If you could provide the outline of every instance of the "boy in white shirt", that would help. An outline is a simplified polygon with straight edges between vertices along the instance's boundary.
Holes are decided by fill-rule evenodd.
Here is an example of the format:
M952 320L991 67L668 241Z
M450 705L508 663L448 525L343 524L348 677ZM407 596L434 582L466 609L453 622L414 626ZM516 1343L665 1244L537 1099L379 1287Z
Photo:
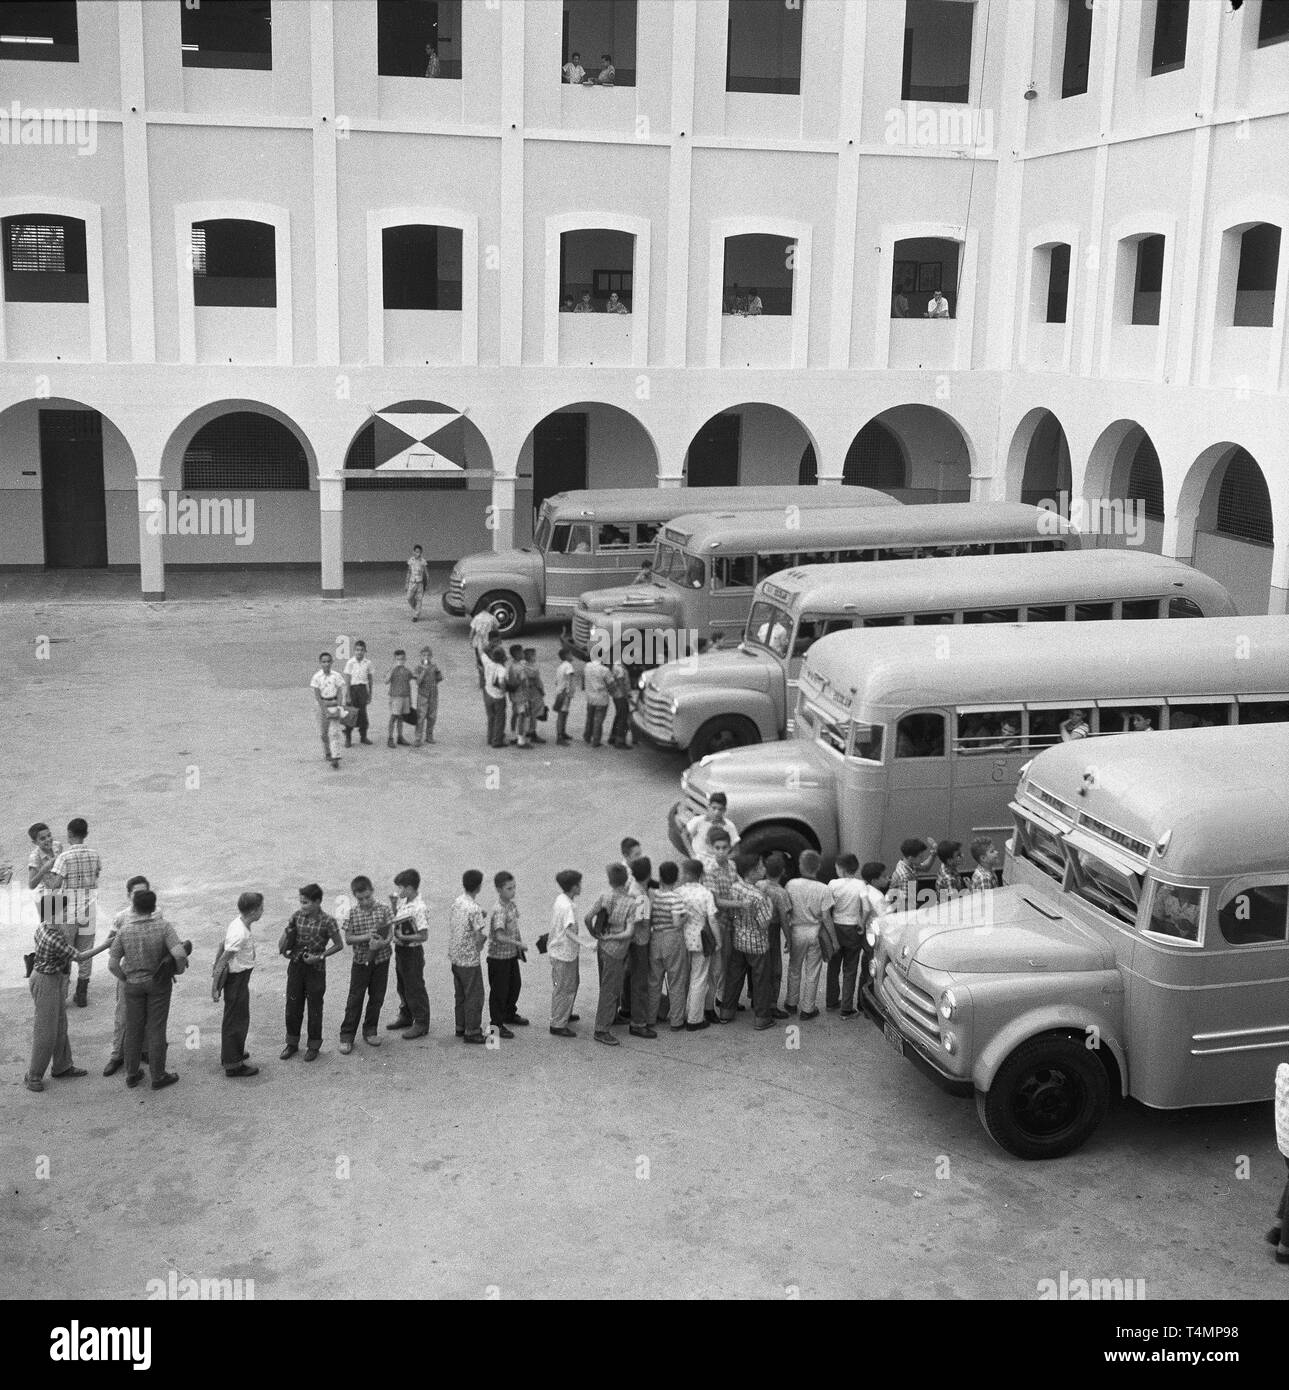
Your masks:
M564 64L562 71L565 83L575 85L583 83L586 75L585 71L580 62L580 54L576 51L571 54L570 61Z
M367 709L371 699L372 675L372 663L368 658L365 643L360 640L354 643L353 654L347 661L343 672L347 688L347 703L357 710L356 728L362 744L370 744ZM354 728L345 727L345 747L351 746Z
M695 1032L711 1026L705 1016L711 957L704 953L702 946L702 930L705 924L714 940L719 941L720 937L717 921L717 907L712 891L703 884L704 866L700 860L692 857L681 864L681 882L676 891L686 912L683 930L689 962L689 981L686 1000L686 1031ZM678 999L672 1007L679 1008L680 1003Z
M238 897L238 915L230 924L226 932L220 958L216 963L216 973L225 964L228 971L223 986L223 1015L221 1037L221 1062L228 1078L254 1077L259 1069L246 1063L245 1044L249 1026L249 983L257 957L252 927L263 916L263 894L247 890Z
M863 883L859 876L859 861L854 854L844 853L837 856L835 863L839 876L828 884L833 896L833 921L840 949L828 962L826 973L825 1006L830 1011L841 1010L841 1017L854 1017L858 1011L855 1005L857 980L863 946L863 931L867 907Z
M580 949L589 942L590 950L599 946L592 936L585 942L580 938L573 902L580 895L582 884L581 872L566 869L556 874L556 881L560 891L553 903L547 949L551 959L552 989L550 1031L553 1036L576 1037L576 1032L568 1025L579 1017L572 1012L579 983L579 967Z
M817 997L818 985L823 963L820 941L821 928L832 923L833 896L829 887L817 879L822 860L817 852L808 849L800 855L798 877L789 880L786 889L792 904L791 945L787 986L786 1007L789 1014L795 1013L800 1002L800 1019L807 1020L818 1016Z
M869 933L878 919L893 910L888 898L889 877L885 864L880 861L867 861L861 866L860 877L865 904L865 913L861 923L862 947L858 987L861 992L863 985L870 977L874 946L869 943Z

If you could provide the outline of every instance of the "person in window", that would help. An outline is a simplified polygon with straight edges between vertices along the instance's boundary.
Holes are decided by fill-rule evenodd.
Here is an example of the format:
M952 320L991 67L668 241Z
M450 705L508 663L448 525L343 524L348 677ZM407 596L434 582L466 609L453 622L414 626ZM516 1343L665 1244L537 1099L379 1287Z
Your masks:
M615 314L629 315L631 311L625 303L621 300L616 292L611 292L606 307L606 313Z
M1085 713L1082 709L1072 709L1065 720L1060 725L1061 738L1063 742L1073 741L1089 737L1091 732Z
M563 67L562 71L564 83L575 85L583 83L586 77L586 73L580 62L580 53L575 51L571 55L570 59Z
M748 290L745 313L749 316L760 316L763 311L762 301L756 288L753 287Z
M604 52L601 56L602 68L595 80L597 84L607 86L616 84L616 71L613 65L611 55Z
M653 579L653 564L652 560L645 560L631 582L632 586L641 586L651 584Z
M892 311L892 317L904 318L909 316L910 308L907 292L911 287L906 281L897 287L893 300Z
M704 566L702 561L698 559L690 559L687 563L685 577L686 586L696 589L701 589L704 584Z
M1191 941L1199 941L1199 889L1160 884L1157 888L1152 911L1150 930L1158 934L1168 935Z
M429 43L426 47L427 61L426 78L441 78L441 62L435 45Z
M600 544L602 548L621 548L628 545L628 536L620 529L614 526L607 526L602 534Z
M573 312L578 313L592 313L597 312L591 300L591 295L589 291L584 291L579 301L574 307Z
M1148 716L1141 712L1132 712L1124 717L1124 732L1146 732L1153 731L1153 726Z
M998 746L1002 751L1013 751L1021 747L1019 721L1014 717L1003 717L1000 728L1000 736Z
M925 312L925 316L934 319L950 319L950 312L947 300L940 290L936 290L932 296Z
M572 295L566 295L562 301L560 311L562 313L570 313L574 312L575 306Z
M738 312L738 306L740 295L740 290L736 283L730 287L723 304L723 312L727 315L732 315Z

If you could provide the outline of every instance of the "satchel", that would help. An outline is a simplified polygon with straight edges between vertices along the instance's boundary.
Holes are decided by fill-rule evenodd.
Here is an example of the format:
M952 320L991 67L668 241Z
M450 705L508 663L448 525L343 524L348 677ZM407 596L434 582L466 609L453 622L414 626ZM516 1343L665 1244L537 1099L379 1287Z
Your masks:
M283 956L291 956L296 948L297 932L294 922L289 922L279 938L278 947L279 954Z
M418 715L415 709L413 709L402 713L401 719L404 724L411 725L416 725L418 721Z
M222 946L212 969L212 1002L220 1002L223 989L226 983L229 971L227 962L223 957Z
M701 928L700 935L702 953L705 957L709 957L715 952L717 944L715 935L708 923L704 922Z
M819 946L824 960L829 961L840 951L840 945L834 928L826 923L821 923L819 933Z
M607 906L602 905L594 912L589 928L591 935L597 938L602 938L608 934L610 929L610 918Z
M539 954L546 954L548 950L549 937L549 933L544 933L538 937L535 943Z

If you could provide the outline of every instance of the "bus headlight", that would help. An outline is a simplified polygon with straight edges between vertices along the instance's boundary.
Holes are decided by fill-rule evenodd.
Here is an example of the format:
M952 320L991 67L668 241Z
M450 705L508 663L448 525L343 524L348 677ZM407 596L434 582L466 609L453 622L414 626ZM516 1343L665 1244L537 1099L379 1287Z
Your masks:
M957 1017L958 1013L958 1002L952 990L947 988L941 995L939 1001L939 1013L944 1020L949 1021Z
M942 1044L946 1052L950 1055L954 1055L957 1052L958 1044L956 1037L952 1032L946 1031L942 1033Z
M875 918L866 929L865 936L866 942L870 950L875 950L880 938L880 927Z

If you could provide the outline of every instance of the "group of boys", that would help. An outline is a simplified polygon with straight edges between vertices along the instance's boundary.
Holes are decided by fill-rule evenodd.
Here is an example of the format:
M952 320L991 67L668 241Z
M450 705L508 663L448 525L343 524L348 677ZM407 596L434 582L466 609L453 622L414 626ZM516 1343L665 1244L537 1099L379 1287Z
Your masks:
M309 682L315 699L324 759L335 769L339 769L342 745L350 748L356 731L362 744L370 746L368 710L372 699L373 669L364 641L357 641L343 670L335 670L331 652L319 653L319 667ZM428 644L420 649L417 667L408 666L404 649L395 649L393 665L384 680L389 697L387 747L432 745L438 710L438 686L444 678ZM404 724L414 725L414 739L409 741L403 737Z
M525 749L547 742L537 733L537 724L548 717L544 685L537 662L537 649L513 643L507 651L500 643L483 647L478 653L485 710L487 742L490 748L507 747L506 724L507 700L510 706L510 745ZM568 743L561 729L557 742Z

